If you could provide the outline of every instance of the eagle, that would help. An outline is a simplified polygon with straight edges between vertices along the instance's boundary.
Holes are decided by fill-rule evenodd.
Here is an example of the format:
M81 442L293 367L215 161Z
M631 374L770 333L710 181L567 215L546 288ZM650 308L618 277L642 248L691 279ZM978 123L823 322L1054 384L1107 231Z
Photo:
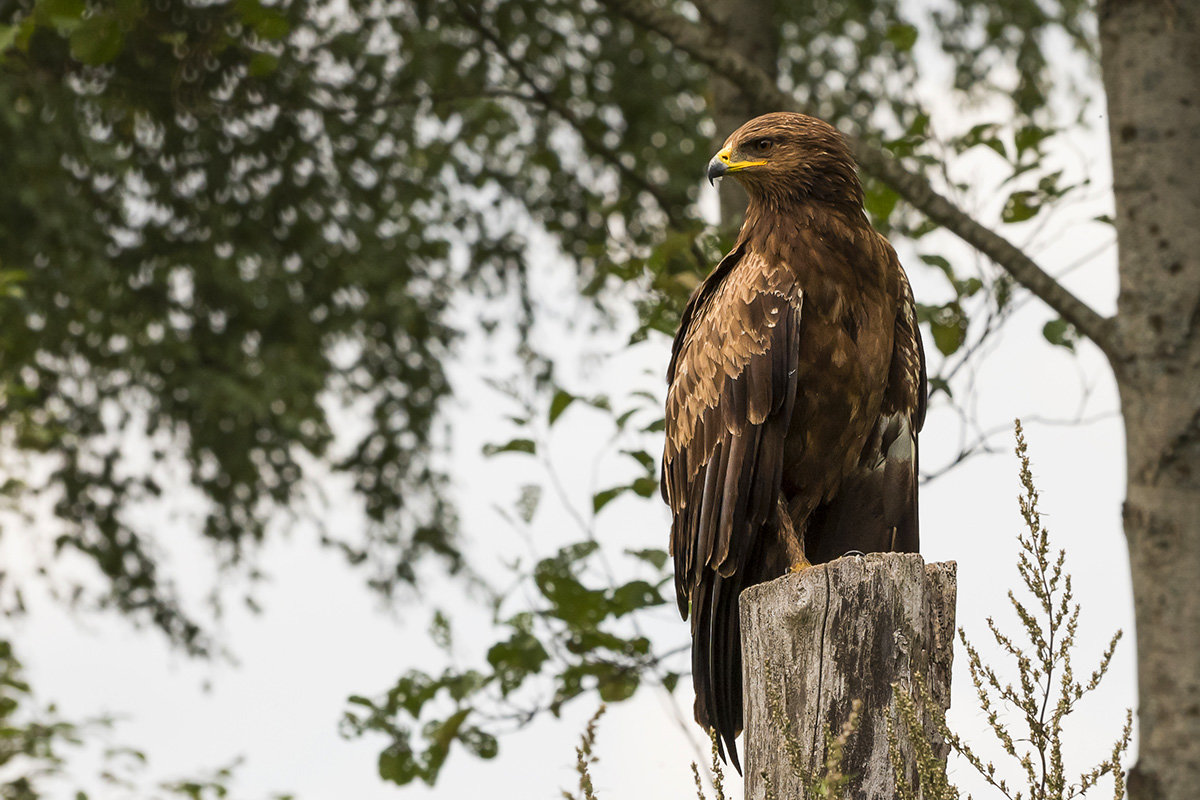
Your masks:
M740 772L735 740L742 727L742 671L738 598L744 588L851 553L918 551L918 434L924 422L927 394L925 358L910 284L892 246L867 220L855 162L846 141L832 125L799 113L772 113L752 119L734 132L708 164L708 180L731 175L744 186L750 201L735 245L691 295L674 340L668 370L661 489L673 516L670 543L678 608L685 621L690 613L696 722L717 734L718 746Z

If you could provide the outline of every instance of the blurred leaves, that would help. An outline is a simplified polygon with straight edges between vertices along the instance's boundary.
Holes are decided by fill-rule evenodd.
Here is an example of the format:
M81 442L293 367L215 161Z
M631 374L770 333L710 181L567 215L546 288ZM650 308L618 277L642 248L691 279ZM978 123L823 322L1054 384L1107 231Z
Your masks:
M610 501L626 493L657 493L657 459L641 446L650 436L625 423L633 416L657 412L661 398L640 390L614 404L608 397L584 397L559 386L529 397L504 384L495 386L499 393L519 407L509 418L521 436L489 450L543 469L543 482L557 502L568 503L551 457L557 418L546 409L569 406L560 398L569 397L593 410L588 427L612 432L607 449L623 471L633 469L633 479L593 496L591 513L565 509L584 537L528 562L518 556L508 566L509 586L492 594L492 632L471 642L475 654L462 658L449 617L435 612L431 632L452 665L440 671L409 670L382 696L350 697L342 728L345 736L383 735L387 740L380 761L380 777L403 785L419 779L432 785L454 746L493 758L504 734L547 712L557 716L565 704L592 692L609 703L628 699L647 683L672 690L681 676L663 662L687 648L657 653L639 621L649 612L667 605L663 592L671 580L668 553L656 548L622 550L604 546L596 534L597 512ZM537 528L536 515L545 493L541 482L522 485L511 511L497 510L524 538Z
M0 780L0 797L16 800L34 800L41 796L36 787L40 779L59 773L62 767L61 746L77 741L78 726L58 719L52 708L45 714L30 709L33 704L31 690L25 679L22 664L18 661L8 640L0 638L0 770L4 776Z
M159 501L163 468L182 460L187 480L208 505L200 531L228 565L252 556L279 512L296 509L315 468L349 476L371 526L364 539L327 537L383 591L416 578L415 563L426 553L460 564L445 477L431 450L433 426L449 388L443 368L460 330L512 322L521 334L520 354L552 385L551 363L528 339L537 309L527 278L531 226L577 274L581 299L606 312L633 303L641 321L631 341L673 331L686 298L730 244L696 213L700 170L715 140L707 69L653 35L612 18L602 6L570 0L455 0L437 4L361 5L335 14L324 0L242 1L214 4L172 0L19 0L0 10L0 143L4 192L0 197L0 265L21 274L20 293L0 308L7 441L54 459L53 475L31 491L53 493L64 530L57 547L89 556L111 589L97 600L152 622L194 653L210 647L155 558L152 538L131 521L130 508ZM922 46L937 47L953 62L960 99L1012 102L1015 119L973 127L955 146L991 148L1037 185L1011 187L1005 220L1029 219L1067 191L1040 169L1042 149L1056 131L1040 112L1056 79L1040 49L1043 38L1062 29L1087 53L1086 5L1064 0L1051 12L1031 0L972 2L922 18L905 4L855 1L807 8L779 5L781 79L816 113L878 140L898 156L932 171L941 163L929 115L914 94L891 89L916 82ZM891 235L920 237L933 228L886 187L868 183L868 211ZM956 352L969 326L968 286L956 286L956 299L923 313L939 351ZM479 321L458 316L452 298L460 291L519 300L518 317L487 308ZM133 468L116 434L134 430L153 443L151 463ZM348 407L367 425L354 442L338 442L329 414ZM595 510L626 492L649 497L654 475L595 494ZM560 392L546 413L553 424L580 398ZM981 55L965 45L983 32L988 43ZM489 452L524 452L518 439ZM1015 87L996 83L1004 73L1018 76Z
M419 556L434 552L455 568L454 514L443 498L444 477L431 461L429 444L435 413L448 390L443 365L456 334L444 318L447 298L463 277L449 261L449 240L465 243L478 281L509 272L519 241L427 227L445 213L481 230L487 212L437 180L454 138L446 133L417 134L415 109L388 100L420 77L416 65L383 83L398 65L396 50L371 41L374 11L334 21L314 15L319 3L295 2L266 6L254 0L223 4L117 2L88 6L78 0L11 3L0 14L4 59L0 71L0 176L11 189L0 194L0 252L6 299L0 307L5 442L53 457L50 480L29 490L49 493L64 528L56 547L88 556L111 588L95 600L151 622L193 653L211 647L158 564L153 542L131 520L130 509L160 497L164 470L178 462L208 505L200 529L227 565L251 555L279 510L298 508L313 466L349 475L370 525L365 538L329 541L372 570L370 582L383 591L412 580ZM353 405L366 426L357 440L335 443L330 410ZM151 459L130 462L120 430L144 438ZM319 63L354 71L360 79L349 83ZM461 136L488 122L485 116L457 127Z
M63 719L54 705L42 705L25 679L23 667L8 640L0 638L0 796L6 800L38 800L42 798L71 796L77 800L86 800L90 797L133 796L152 798L178 797L205 800L227 797L241 759L199 776L152 782L148 778L148 758L142 751L126 746L107 744L105 740L114 726L113 719L102 717L76 722ZM85 744L97 749L95 775L67 758L78 753ZM292 800L292 795L275 793L270 800Z
M595 583L586 574L599 549L596 542L583 542L561 548L534 566L532 583L537 593L534 609L515 614L498 623L506 634L486 650L486 669L448 669L437 676L415 670L407 673L382 697L351 696L342 727L344 735L384 734L391 740L379 756L380 777L401 785L420 779L432 786L455 743L482 758L496 757L499 734L515 721L527 720L543 710L557 715L563 704L591 690L606 701L615 702L631 698L648 674L656 675L657 659L644 635L619 633L612 626L626 615L664 604L659 587L668 579L662 573L666 560L635 554L639 559L656 566L656 582L635 579L613 587ZM679 676L670 674L660 677L674 685Z
M517 453L534 454L536 451L536 445L532 440L525 438L516 438L502 444L489 444L484 446L483 451L484 455L492 456L504 453Z

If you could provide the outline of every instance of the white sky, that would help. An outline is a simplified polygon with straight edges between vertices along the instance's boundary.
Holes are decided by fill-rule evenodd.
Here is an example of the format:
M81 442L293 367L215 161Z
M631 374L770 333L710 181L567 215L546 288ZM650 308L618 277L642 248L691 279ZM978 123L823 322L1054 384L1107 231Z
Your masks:
M313 531L298 525L289 535L272 537L259 559L270 578L255 594L265 613L253 615L233 602L218 629L238 663L200 663L171 651L154 631L138 631L116 616L73 615L34 591L31 615L15 622L13 637L40 699L56 702L67 719L107 712L122 717L108 741L146 750L152 779L195 775L246 756L235 784L238 797L259 798L275 791L293 791L303 798L471 798L550 798L575 785L573 746L595 706L590 698L567 705L561 720L545 719L502 741L499 759L483 763L456 747L435 789L387 785L378 779L374 763L383 738L341 739L336 729L349 694L379 695L410 667L438 671L445 661L425 633L432 609L442 607L459 623L457 655L467 667L489 641L485 615L434 570L420 598L407 597L389 612L335 552L318 547ZM1086 674L1115 627L1127 631L1109 677L1096 697L1080 706L1068 745L1068 764L1081 769L1106 755L1135 696L1133 624L1126 551L1119 524L1124 476L1122 428L1114 385L1096 349L1084 343L1078 356L1045 344L1039 330L1052 314L1037 301L1024 305L977 368L980 425L990 429L1024 416L1045 518L1056 546L1065 547L1083 614L1076 674ZM1017 481L1010 434L995 438L1003 454L975 458L922 490L922 551L927 561L955 559L959 565L958 622L990 656L984 619L994 613L1003 625L1016 626L1003 594L1016 583ZM452 371L457 391L453 460L469 557L483 574L500 575L499 561L529 549L492 508L510 505L520 485L540 476L519 457L482 458L479 447L511 435L502 421L504 403L481 379L509 374L506 345L471 337ZM690 718L690 682L685 678L673 700L652 689L610 709L600 728L595 779L598 796L607 800L694 796L688 764L702 738L693 724L681 730L675 714ZM659 391L669 342L661 337L623 354L619 336L597 339L558 321L542 323L534 335L564 362L563 382L582 393L605 391L618 398L633 387ZM551 452L574 503L587 509L591 493L629 476L628 467L610 457L593 476L593 456L606 434L599 417L577 404L556 429ZM1084 221L1111 208L1105 190L1066 212L1038 236L1032 252L1052 272L1059 271L1113 237L1110 229ZM660 502L622 498L603 510L596 529L606 544L665 548L668 514ZM184 529L187 515L153 516L165 556L189 595L197 598L212 582L211 560ZM1069 276L1066 284L1104 313L1112 313L1115 295L1115 249L1110 247ZM923 465L942 464L958 447L959 423L945 408L933 407L921 439ZM548 496L534 521L532 545L542 556L579 537L561 506ZM987 741L959 647L950 723L973 742ZM1060 155L1069 168L1087 168L1097 187L1111 186L1104 137L1085 133ZM99 764L93 747L70 769L98 799L145 796L119 788L97 789L88 778ZM540 293L549 300L570 295L572 277L546 264L536 274ZM939 279L902 248L920 299L940 290ZM1085 416L1104 418L1088 425L1042 425L1033 419L1075 417L1084 385L1091 386ZM648 623L673 641L687 632L669 607ZM24 550L5 541L5 559L19 569L48 544L45 538ZM945 235L919 252L943 252L954 262L971 256ZM991 796L962 764L952 763L952 775L980 798ZM619 353L600 363L574 363L579 348ZM961 178L988 171L979 159L954 165ZM1035 234L1037 221L1005 230L1022 244ZM337 519L345 487L330 484L330 519ZM982 216L995 219L1003 194L981 200ZM346 527L362 523L345 514Z

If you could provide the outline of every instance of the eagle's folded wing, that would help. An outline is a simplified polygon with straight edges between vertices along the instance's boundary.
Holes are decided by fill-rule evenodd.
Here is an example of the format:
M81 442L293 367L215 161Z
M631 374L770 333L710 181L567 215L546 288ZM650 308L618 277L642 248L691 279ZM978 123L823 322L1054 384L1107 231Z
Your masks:
M680 614L693 613L693 668L697 692L696 719L724 733L741 729L739 647L736 601L742 589L765 579L762 555L756 553L763 527L776 511L784 460L784 445L796 394L802 296L788 272L761 268L754 253L733 252L694 294L676 339L669 374L662 490L674 516L671 539ZM712 675L727 675L737 686L715 685ZM731 737L726 743L736 760Z

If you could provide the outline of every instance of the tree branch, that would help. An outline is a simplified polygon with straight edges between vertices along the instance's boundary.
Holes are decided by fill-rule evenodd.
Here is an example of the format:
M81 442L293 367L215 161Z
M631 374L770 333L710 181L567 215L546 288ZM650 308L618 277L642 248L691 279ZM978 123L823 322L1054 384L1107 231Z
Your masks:
M557 115L571 126L580 137L586 149L602 157L620 172L621 176L640 190L652 196L672 225L681 225L682 221L672 204L668 202L661 189L639 172L628 167L612 151L586 132L585 126L575 113L564 103L558 102L550 92L544 90L522 61L511 53L502 40L501 36L489 27L480 15L466 4L456 0L455 5L466 22L487 42L491 44L496 53L528 88L532 95L522 95L522 99L540 104L546 110Z
M861 169L889 186L908 202L1006 270L1016 281L1037 296L1101 348L1112 362L1120 361L1122 351L1112 320L1102 316L1059 283L1019 248L997 233L984 226L936 191L926 178L878 147L848 134L847 139ZM724 45L705 28L648 0L600 0L604 5L633 23L662 35L679 49L739 86L761 106L801 111L794 98L778 88L768 75L739 53Z
M601 158L618 171L622 178L652 197L673 229L683 229L686 221L681 209L670 201L661 189L640 172L630 167L621 160L616 152L588 133L582 121L569 107L544 89L522 62L509 51L498 34L487 25L479 14L463 3L456 0L456 5L464 20L487 42L491 44L496 53L509 67L531 92L532 96L513 93L521 99L541 105L547 111L557 115L575 130L586 150ZM698 274L703 275L711 264L694 240L690 247L691 256L695 259Z

